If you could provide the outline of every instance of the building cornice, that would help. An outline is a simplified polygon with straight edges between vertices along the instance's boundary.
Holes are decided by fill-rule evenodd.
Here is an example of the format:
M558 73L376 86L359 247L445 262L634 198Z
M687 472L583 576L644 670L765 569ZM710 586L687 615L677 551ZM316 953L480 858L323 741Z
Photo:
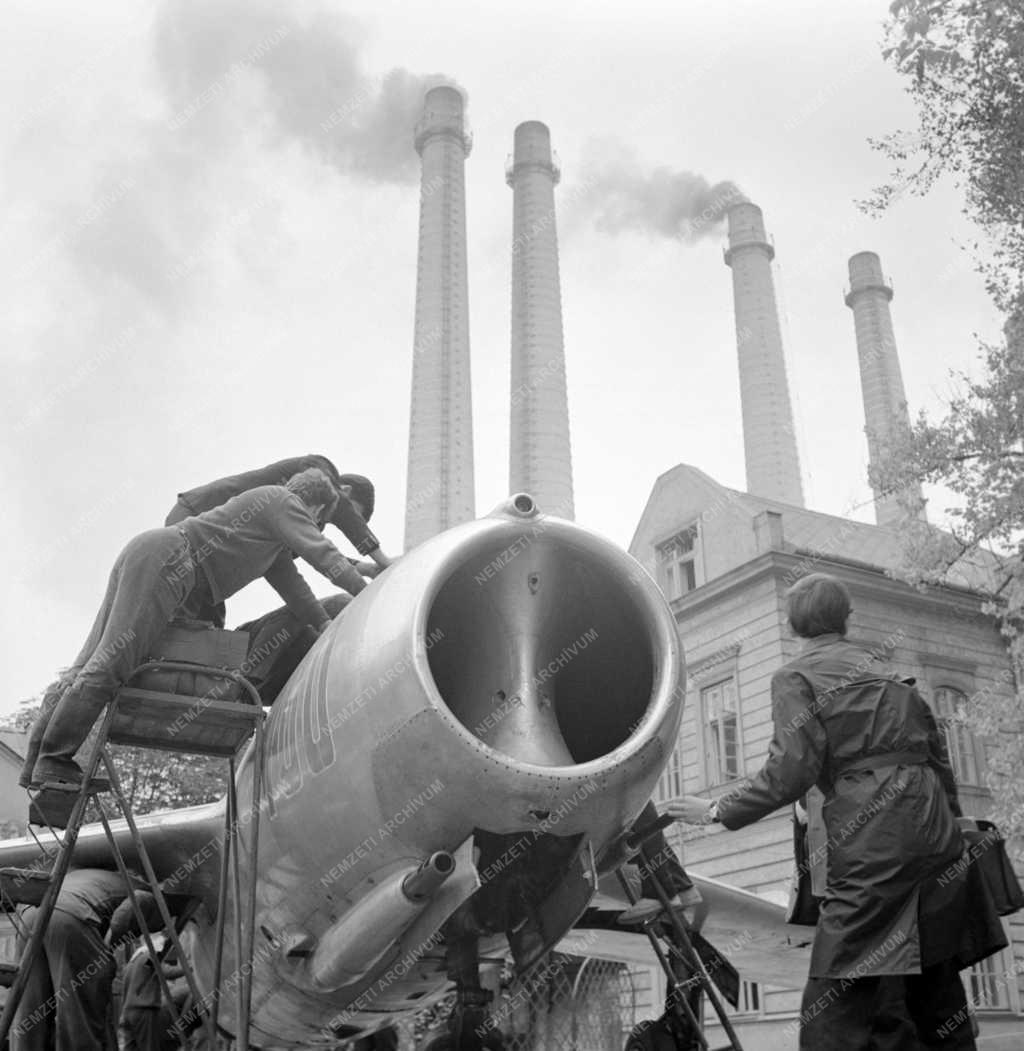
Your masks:
M730 663L735 664L742 645L741 641L737 641L726 646L722 646L709 656L702 659L687 667L687 677L692 682L698 682L717 669Z
M839 577L856 591L869 586L873 596L883 596L889 601L919 612L922 608L948 610L951 605L957 605L974 614L980 614L984 598L976 592L952 585L934 586L922 591L889 576L884 568L867 563L830 556L824 557L815 552L798 548L791 551L768 550L669 603L676 618L701 611L707 604L719 602L723 597L768 577L774 577L783 582L788 574L791 584L808 572L827 572ZM813 569L793 572L807 566L808 558L813 559Z

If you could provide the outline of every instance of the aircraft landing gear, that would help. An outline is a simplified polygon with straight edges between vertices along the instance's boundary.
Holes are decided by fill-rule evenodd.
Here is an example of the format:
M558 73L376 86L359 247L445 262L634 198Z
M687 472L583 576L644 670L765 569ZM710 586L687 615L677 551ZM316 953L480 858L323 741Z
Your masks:
M448 974L456 983L456 1001L447 1022L449 1032L430 1042L423 1051L503 1051L505 1042L486 1010L494 994L481 986L479 976L478 935L469 931L463 930L449 940L448 957Z

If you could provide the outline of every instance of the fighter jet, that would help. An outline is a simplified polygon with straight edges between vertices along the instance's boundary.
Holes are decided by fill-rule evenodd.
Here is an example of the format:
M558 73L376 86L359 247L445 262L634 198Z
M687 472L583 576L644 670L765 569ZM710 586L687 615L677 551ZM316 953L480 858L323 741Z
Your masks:
M223 802L137 819L158 876L198 902L185 944L204 996L220 974L219 1025L231 1035L246 1012L231 990L251 971L250 1046L264 1048L334 1047L367 1038L453 989L458 993L449 1047L498 1046L462 1033L487 1004L479 980L480 961L509 956L524 974L557 944L572 949L573 932L596 897L599 873L621 860L621 840L649 798L677 740L686 676L676 624L657 586L632 558L604 538L574 524L541 514L530 497L520 493L483 518L454 528L413 549L349 604L304 659L272 706L266 726L257 863L241 875L257 887L252 960L237 957L233 938L216 939L234 923L230 898L218 923L218 890L224 830ZM778 951L789 945L778 909L752 896L700 882L712 906L704 932L740 941L734 960L742 971L745 954L778 981ZM236 766L243 860L255 829L243 820L252 799L255 762L252 745ZM103 831L85 828L77 841L73 864L112 867ZM37 848L31 840L0 843L0 865L29 865ZM130 855L131 839L116 825L119 841ZM604 932L613 943L635 936Z

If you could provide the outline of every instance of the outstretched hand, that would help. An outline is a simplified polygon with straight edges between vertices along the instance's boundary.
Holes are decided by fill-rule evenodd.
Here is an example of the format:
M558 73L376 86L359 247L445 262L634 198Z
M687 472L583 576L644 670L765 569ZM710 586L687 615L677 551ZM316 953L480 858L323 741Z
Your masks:
M695 825L708 824L711 820L711 812L714 801L700 797L684 795L681 799L667 803L662 810L676 820Z

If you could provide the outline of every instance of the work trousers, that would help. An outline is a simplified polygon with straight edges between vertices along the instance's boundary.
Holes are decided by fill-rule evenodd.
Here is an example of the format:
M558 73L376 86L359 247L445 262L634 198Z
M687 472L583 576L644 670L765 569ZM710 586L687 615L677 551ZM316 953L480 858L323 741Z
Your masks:
M225 628L226 606L223 602L214 602L213 598L204 590L200 595L196 596L196 602L190 614L193 618L211 623L217 628ZM175 526L186 518L195 516L196 512L180 501L178 501L165 519L165 526Z
M150 656L152 649L177 610L185 603L195 583L196 571L185 536L173 527L146 531L129 542L116 561L109 578L105 595L88 637L74 664L57 684L48 689L42 709L30 737L26 770L35 738L39 757L70 759L84 741L101 710L137 666Z
M165 1006L155 1008L139 1007L125 1009L122 1015L121 1026L125 1038L123 1051L177 1051L181 1047L170 1011Z
M805 986L800 1017L800 1051L973 1051L976 1047L962 983L954 964L947 962L928 968L916 975L868 977L851 979L810 978Z
M10 1051L106 1051L107 1013L116 966L112 955L95 928L74 916L57 909L52 915L15 1016L10 1034ZM25 913L30 931L35 920L36 909Z

